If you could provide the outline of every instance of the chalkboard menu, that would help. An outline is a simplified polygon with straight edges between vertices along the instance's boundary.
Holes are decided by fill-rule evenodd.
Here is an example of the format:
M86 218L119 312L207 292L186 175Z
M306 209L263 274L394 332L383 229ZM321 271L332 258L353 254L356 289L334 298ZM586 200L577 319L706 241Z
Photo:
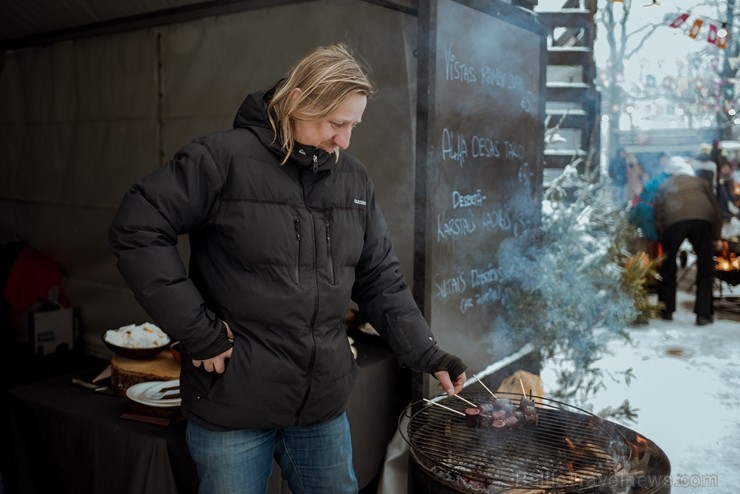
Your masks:
M539 211L541 196L546 56L545 31L536 21L536 14L505 3L474 1L431 0L419 3L419 75L417 129L415 260L414 292L442 348L458 355L469 365L469 376L518 349L516 338L497 327L497 316L503 309L502 288L498 282L497 248L503 239L519 234L533 211Z

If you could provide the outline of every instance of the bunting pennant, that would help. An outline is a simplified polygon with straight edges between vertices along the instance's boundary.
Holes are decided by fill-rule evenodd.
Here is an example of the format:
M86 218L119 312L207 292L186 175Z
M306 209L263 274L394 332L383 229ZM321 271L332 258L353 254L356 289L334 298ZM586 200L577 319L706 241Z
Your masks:
M718 39L717 29L717 25L711 24L709 26L709 32L707 38L707 42L712 44L716 44Z
M718 37L716 41L716 44L717 48L724 49L726 48L729 37L729 32L728 34L722 37Z
M688 19L689 15L689 13L683 13L680 15L675 19L671 22L670 27L675 28L679 27L680 26Z
M696 19L693 24L688 34L690 38L695 39L696 39L703 24L703 20L701 19Z

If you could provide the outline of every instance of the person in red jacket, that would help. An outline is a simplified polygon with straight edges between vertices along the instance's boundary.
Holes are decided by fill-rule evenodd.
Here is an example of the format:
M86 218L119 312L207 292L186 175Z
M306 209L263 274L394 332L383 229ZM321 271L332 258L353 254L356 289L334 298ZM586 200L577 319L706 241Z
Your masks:
M122 274L146 312L182 347L181 395L188 447L196 466L202 494L263 494L267 488L274 457L293 492L357 493L358 487L352 464L350 433L345 408L358 370L347 339L344 317L352 301L394 351L401 366L434 375L446 394L459 393L466 379L463 361L439 348L406 283L365 165L346 152L354 129L361 121L368 99L374 89L365 72L344 45L335 45L311 51L274 87L248 95L236 114L233 129L198 138L182 147L172 160L132 187L117 212L110 229L110 242ZM186 270L176 247L179 234L190 239L190 269Z
M661 244L666 256L659 269L660 279L658 289L658 299L665 305L661 315L663 319L670 320L676 307L676 257L683 242L688 239L692 246L697 259L696 264L696 295L694 309L697 325L702 326L713 322L713 306L714 252L721 249L722 214L710 183L702 178L694 176L693 170L690 164L680 157L672 157L665 171L670 175L657 190L654 204L655 224Z

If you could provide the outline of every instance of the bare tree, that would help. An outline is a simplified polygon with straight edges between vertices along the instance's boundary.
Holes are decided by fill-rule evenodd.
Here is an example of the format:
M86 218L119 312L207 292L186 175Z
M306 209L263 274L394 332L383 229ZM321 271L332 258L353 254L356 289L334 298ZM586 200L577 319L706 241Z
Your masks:
M735 11L735 0L727 0L726 10L724 14L725 25L727 26L729 40L725 49L720 72L721 88L717 116L717 123L719 131L719 139L724 140L732 138L732 126L734 118L735 94L735 78L736 70L730 62L730 58L737 58L740 51L740 44L737 39L739 33L735 33L734 25Z
M613 156L618 144L619 122L624 102L628 100L629 92L623 87L625 63L643 48L648 40L663 23L656 23L643 25L629 31L631 9L633 5L633 0L625 0L621 2L613 2L609 0L605 0L605 6L601 9L598 21L604 28L609 49L609 57L603 70L605 75L601 79L604 113L608 118L606 125L607 142L606 147L609 156Z

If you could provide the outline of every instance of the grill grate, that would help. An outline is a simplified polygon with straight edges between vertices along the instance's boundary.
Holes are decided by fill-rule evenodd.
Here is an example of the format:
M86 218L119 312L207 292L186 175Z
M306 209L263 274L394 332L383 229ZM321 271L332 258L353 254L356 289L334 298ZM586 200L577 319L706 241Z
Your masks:
M468 427L463 416L431 404L425 406L411 416L408 428L408 440L412 456L418 465L440 479L469 490L491 492L514 488L522 488L576 492L601 485L624 469L630 458L630 449L623 435L609 422L575 407L552 400L536 397L538 421L537 425L529 424L513 429L497 430ZM468 406L462 400L447 398L439 403L462 413ZM468 400L479 404L490 401L490 395L462 395ZM497 393L498 398L509 398L516 404L520 396Z

